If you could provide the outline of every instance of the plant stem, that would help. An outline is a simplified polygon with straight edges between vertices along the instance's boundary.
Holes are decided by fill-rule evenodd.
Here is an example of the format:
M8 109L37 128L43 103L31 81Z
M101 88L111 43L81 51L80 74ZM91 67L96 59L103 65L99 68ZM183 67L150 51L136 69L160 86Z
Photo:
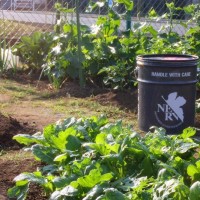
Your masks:
M79 69L79 82L81 87L85 87L85 80L83 68L82 68L80 60L81 60L81 36L80 23L79 8L80 3L79 0L76 0L76 13L77 25L77 29L78 35L77 33L78 45L78 63L79 67L78 65Z
M129 37L130 36L131 24L131 11L127 11L126 20L126 29L128 32Z

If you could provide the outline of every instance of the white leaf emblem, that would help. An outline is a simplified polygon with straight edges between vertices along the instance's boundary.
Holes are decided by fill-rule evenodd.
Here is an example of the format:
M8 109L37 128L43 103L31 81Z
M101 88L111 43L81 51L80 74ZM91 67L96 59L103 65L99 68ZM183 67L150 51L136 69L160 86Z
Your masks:
M166 102L177 116L178 116L181 121L183 122L184 118L183 108L182 110L181 106L183 106L186 102L185 98L181 96L177 96L177 92L172 92L174 93L170 93L168 96L168 99L164 101L166 101Z

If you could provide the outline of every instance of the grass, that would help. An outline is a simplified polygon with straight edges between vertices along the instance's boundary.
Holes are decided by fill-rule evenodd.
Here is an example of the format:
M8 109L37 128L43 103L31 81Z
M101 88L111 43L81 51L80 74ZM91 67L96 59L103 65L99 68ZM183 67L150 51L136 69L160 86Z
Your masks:
M34 157L31 152L27 151L19 150L21 151L8 151L10 152L6 151L8 152L2 150L0 153L0 161L7 161L9 160L17 162L15 163L20 163L21 161L26 159L29 158L34 158Z
M35 101L33 102L33 106L39 107L41 106L49 109L55 114L62 114L66 116L66 118L69 117L73 116L79 118L84 116L85 117L90 117L94 115L99 115L103 113L108 116L111 121L114 121L118 119L123 119L124 122L125 120L125 124L132 124L131 115L133 113L127 113L126 111L122 110L115 106L108 105L104 106L94 101L91 97L85 98L84 99L71 97L69 98L59 98L55 100L53 99L39 101Z
M116 106L108 105L101 105L99 102L95 101L93 97L81 98L77 98L68 96L64 96L53 98L51 94L56 91L39 90L35 87L30 85L24 85L16 82L12 80L0 80L0 95L3 94L8 97L2 101L0 98L1 106L0 104L1 112L6 113L7 108L13 107L13 102L17 106L24 105L25 103L34 109L34 107L37 108L47 109L53 114L60 114L66 117L71 117L73 116L78 118L81 117L91 117L89 116L104 114L108 116L111 121L114 121L118 119L123 119L124 123L130 125L135 125L133 117L133 113L126 111L128 110L123 110Z
M20 99L23 100L27 99L28 97L36 95L37 93L36 89L32 87L29 85L23 85L23 86L12 81L8 80L4 80L0 82L0 95L1 93L5 95L5 94L11 97L9 101L4 103L7 103L9 106L9 103L13 103L13 101L19 101Z

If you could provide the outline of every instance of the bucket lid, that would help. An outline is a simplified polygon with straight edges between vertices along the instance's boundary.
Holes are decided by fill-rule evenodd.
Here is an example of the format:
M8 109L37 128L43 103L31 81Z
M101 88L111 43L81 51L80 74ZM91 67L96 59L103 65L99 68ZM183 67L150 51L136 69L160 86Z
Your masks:
M141 55L137 56L136 61L137 59L137 64L142 65L163 64L161 63L170 65L169 66L173 64L179 64L183 63L185 67L185 63L187 65L197 65L198 61L198 56L190 55L172 54L150 54L148 55Z

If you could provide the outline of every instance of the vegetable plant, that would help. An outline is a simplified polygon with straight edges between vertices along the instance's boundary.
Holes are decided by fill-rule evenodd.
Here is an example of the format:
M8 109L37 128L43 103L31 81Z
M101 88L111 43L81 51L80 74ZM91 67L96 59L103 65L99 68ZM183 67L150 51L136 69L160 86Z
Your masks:
M42 167L31 173L25 172L14 178L15 186L8 190L8 196L20 200L26 199L31 182L37 184L42 188L49 199L56 200L72 199L95 200L111 200L118 199L122 200L151 199L186 199L195 200L199 198L200 190L199 140L195 139L196 130L192 128L185 129L182 134L176 135L166 135L163 128L154 127L143 137L129 127L123 127L121 120L110 124L105 116L76 119L72 117L47 126L44 129L42 133L37 133L33 135L21 134L14 136L14 139L27 146L24 150L29 150L34 154L35 158L43 163Z
M30 36L22 36L19 43L15 44L12 49L12 53L20 57L22 62L23 62L28 65L26 66L32 70L39 71L40 73L42 65L45 63L45 58L50 50L50 49L52 42L52 35L51 33L35 32Z

